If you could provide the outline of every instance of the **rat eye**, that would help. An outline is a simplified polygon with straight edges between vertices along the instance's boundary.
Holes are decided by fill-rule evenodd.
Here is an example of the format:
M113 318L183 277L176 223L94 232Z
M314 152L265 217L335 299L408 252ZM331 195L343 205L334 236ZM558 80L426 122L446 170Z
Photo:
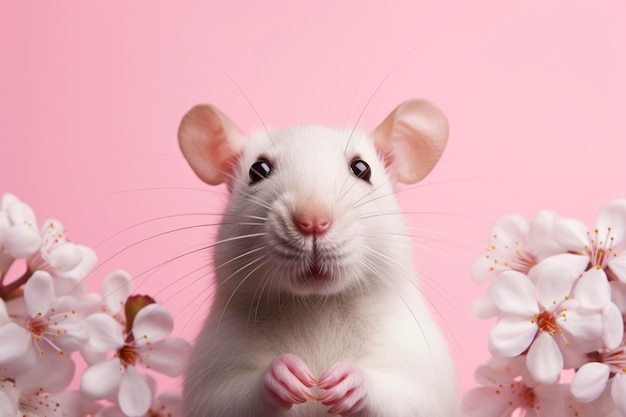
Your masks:
M250 184L254 184L270 176L272 172L272 167L268 161L262 159L257 161L250 167L249 174L250 180Z
M351 162L350 167L350 172L358 178L370 183L371 173L371 169L369 165L364 161L359 159L356 159Z

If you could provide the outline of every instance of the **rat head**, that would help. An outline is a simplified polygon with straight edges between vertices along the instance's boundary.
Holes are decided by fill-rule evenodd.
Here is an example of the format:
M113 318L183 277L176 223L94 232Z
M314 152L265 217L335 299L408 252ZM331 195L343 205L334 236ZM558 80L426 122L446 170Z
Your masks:
M415 183L427 175L439 160L447 140L448 127L446 118L437 107L423 100L411 100L401 104L370 134L354 130L338 130L314 125L300 126L274 131L263 131L248 137L214 106L200 105L192 108L181 121L178 137L183 154L198 177L210 185L225 183L231 193L215 252L215 265L218 285L257 295L264 292L288 292L292 294L337 294L368 285L384 284L392 276L407 266L410 250L403 221L394 194L394 182Z

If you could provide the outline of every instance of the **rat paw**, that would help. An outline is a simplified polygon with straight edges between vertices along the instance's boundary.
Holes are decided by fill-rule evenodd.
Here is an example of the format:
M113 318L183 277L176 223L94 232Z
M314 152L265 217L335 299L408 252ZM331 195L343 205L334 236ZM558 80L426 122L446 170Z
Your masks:
M315 398L311 388L317 381L308 367L301 359L292 354L285 354L274 360L267 369L264 376L264 384L267 394L281 406L286 409L290 409L295 404L299 404Z
M362 371L356 365L349 363L338 363L329 368L321 377L317 386L323 389L324 393L318 397L318 401L331 408L327 411L331 414L337 414L343 417L351 416L357 413L363 409L365 405L366 394L365 379Z

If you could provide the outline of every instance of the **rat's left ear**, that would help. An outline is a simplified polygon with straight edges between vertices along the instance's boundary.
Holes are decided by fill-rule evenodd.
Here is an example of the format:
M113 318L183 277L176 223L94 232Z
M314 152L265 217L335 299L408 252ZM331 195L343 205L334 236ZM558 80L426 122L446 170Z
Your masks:
M376 148L383 157L399 182L409 184L417 182L424 178L434 167L440 158L446 146L448 135L448 125L447 118L441 110L430 102L423 100L410 100L401 104L376 128L372 134Z

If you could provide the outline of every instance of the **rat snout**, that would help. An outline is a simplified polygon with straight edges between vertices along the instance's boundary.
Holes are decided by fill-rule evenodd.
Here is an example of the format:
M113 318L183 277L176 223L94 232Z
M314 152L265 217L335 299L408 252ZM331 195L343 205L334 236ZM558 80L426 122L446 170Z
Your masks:
M315 205L296 211L292 217L294 226L302 235L315 237L324 235L330 228L332 224L332 216L329 210Z

